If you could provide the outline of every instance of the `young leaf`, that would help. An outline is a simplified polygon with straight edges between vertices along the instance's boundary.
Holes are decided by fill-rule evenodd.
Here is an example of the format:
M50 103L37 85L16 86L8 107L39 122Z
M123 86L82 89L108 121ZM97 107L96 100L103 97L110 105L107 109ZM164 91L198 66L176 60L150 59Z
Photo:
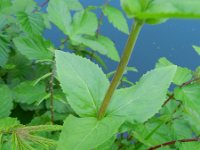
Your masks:
M64 126L59 139L57 150L67 150L65 149L74 150L87 150L95 148L110 139L111 137L117 133L118 129L121 125L123 123L123 119L112 117L106 117L101 120L97 120L97 118L90 117L86 118L77 118L73 116L69 116L65 121Z
M126 19L122 13L121 11L116 8L109 5L107 5L104 9L103 7L103 11L104 15L108 17L109 22L113 24L114 28L115 27L122 32L126 34L129 34L129 30L128 25L126 21Z
M136 85L129 88L126 88L117 90L112 99L108 109L107 114L109 116L119 116L127 118L127 120L132 121L144 122L145 121L157 113L166 99L166 94L172 80L175 74L177 66L172 65L171 66L159 68L160 69L155 69L151 71L144 75Z
M41 35L45 27L43 18L41 14L39 13L32 13L21 12L17 13L17 20L18 20L20 24L22 29L29 34L36 34Z
M148 23L160 23L166 21L166 19L171 18L200 18L200 13L199 9L200 1L198 0L189 0L191 1L185 0L150 0L146 2L145 8L142 4L142 1L138 0L121 0L121 4L124 10L128 16L132 18L133 17L143 20L144 20Z
M81 116L96 116L96 114L102 101L109 84L109 82L105 75L99 67L87 59L76 55L59 51L56 51L56 66L57 70L58 78L61 84L61 86L67 97L68 101L71 106L75 111L75 112Z
M200 54L200 47L198 46L192 45L194 46L192 46L197 53L199 56Z
M71 16L68 6L67 2L64 0L51 0L48 5L48 8L47 9L50 21L53 23L62 31L67 35L70 35L72 28L71 30L71 25L72 19L71 21Z
M83 10L85 11L80 11L75 14L73 18L73 25L72 23L73 29L73 34L84 34L94 36L98 26L98 20L95 14L87 10Z
M52 53L48 48L52 47L51 43L47 41L45 41L42 37L38 36L33 37L35 38L29 37L18 37L14 39L14 43L17 48L18 51L29 59L32 60L52 60L53 55Z
M182 67L179 67L178 65L176 73L173 80L173 83L177 85L181 85L186 82L190 80L191 79L193 75L192 76L192 71L186 68ZM160 58L157 64L156 63L156 68L164 67L169 66L174 64L172 63L168 60L165 58Z
M47 94L45 91L45 85L43 84L39 84L38 82L38 84L34 86L34 82L30 81L24 81L26 82L21 82L18 86L14 88L14 93L15 101L19 103L22 103L31 104L35 102L38 102L46 98Z
M9 116L11 112L11 110L13 106L12 98L12 94L9 88L5 85L2 85L1 83L0 88L0 96L1 94L0 103L0 118Z

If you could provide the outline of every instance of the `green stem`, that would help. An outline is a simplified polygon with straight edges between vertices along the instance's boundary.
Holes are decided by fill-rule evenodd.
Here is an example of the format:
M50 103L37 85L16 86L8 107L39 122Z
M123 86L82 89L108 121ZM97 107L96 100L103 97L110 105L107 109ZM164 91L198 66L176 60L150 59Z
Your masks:
M134 24L133 25L132 29L125 47L124 50L124 51L119 64L117 70L115 74L107 91L102 104L97 115L97 118L100 119L104 117L106 110L111 100L113 94L118 85L123 75L125 69L128 63L135 45L137 39L141 29L143 25L143 21L136 20Z

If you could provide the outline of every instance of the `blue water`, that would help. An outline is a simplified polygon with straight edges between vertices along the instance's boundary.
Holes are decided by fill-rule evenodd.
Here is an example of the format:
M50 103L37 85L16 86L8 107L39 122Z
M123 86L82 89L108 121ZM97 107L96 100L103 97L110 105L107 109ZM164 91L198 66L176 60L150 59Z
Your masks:
M140 71L137 73L130 72L128 75L129 80L134 81L138 80L141 75L147 71L153 68L157 60L161 57L165 57L174 63L178 65L187 67L193 70L200 65L200 58L193 49L192 45L200 45L200 20L178 20L174 19L166 22L166 23L153 26L151 25L145 25L142 30L140 35L130 62L129 61L129 66L134 66ZM103 25L101 28L101 34L105 35L112 39L115 43L120 55L122 54L123 48L126 42L127 36L112 27L108 22L105 17L103 20ZM52 29L45 32L45 37L53 42L56 46L60 44L60 39L65 36L54 26L52 26ZM85 7L89 5L102 5L104 0L80 0ZM108 72L115 69L118 64L106 58L105 59L106 63L109 64L108 69L104 72ZM110 4L120 9L120 4L119 0L113 0ZM128 20L129 27L132 24L133 20ZM42 3L42 0L36 0L37 2ZM99 15L99 12L96 13Z

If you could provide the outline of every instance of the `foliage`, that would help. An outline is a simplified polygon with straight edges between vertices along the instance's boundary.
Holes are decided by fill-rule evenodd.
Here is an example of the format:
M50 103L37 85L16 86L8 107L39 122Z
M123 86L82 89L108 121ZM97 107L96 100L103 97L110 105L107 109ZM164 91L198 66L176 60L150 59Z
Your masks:
M0 0L0 100L0 149L5 150L55 150L86 150L90 149L99 150L130 150L178 149L182 150L193 149L199 149L200 121L199 101L200 95L200 66L195 70L175 65L166 58L160 58L154 68L143 75L139 81L133 83L126 77L126 73L130 71L137 72L136 68L127 66L130 57L141 28L145 23L150 24L163 23L171 18L200 18L199 5L199 0L125 0L121 0L121 5L127 16L134 19L134 24L130 32L124 13L113 6L107 1L101 6L89 6L84 8L78 0L47 0L40 6L33 0ZM114 42L108 37L101 34L100 29L103 22L103 17L106 17L113 27L122 32L129 35L122 57L120 58ZM50 30L52 26L56 26L67 38L61 39L59 47L43 37L46 29ZM114 61L119 62L119 68L105 75L106 66L103 57L107 57ZM199 46L192 45L196 52L200 54ZM47 4L46 11L41 10ZM95 12L100 12L99 19Z

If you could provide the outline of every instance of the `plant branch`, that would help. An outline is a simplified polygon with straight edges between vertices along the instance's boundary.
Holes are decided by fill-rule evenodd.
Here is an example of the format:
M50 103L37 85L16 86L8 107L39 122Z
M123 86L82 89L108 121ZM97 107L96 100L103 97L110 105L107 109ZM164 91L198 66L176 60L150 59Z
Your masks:
M192 79L184 83L180 86L180 88L184 87L192 83L193 82L200 80L200 78L196 78Z
M196 142L200 140L199 138L192 138L190 139L186 139L176 140L164 143L150 148L147 150L154 150L164 146L167 146L175 144L177 142L182 142L180 143L189 142Z
M135 20L135 23L133 25L132 30L129 36L128 40L124 49L124 51L117 69L115 74L107 91L104 98L103 102L97 115L97 118L100 119L104 117L106 110L109 104L114 92L118 85L123 75L125 69L131 56L133 50L137 39L141 29L143 25L143 21L137 20Z
M192 83L193 82L200 80L200 78L195 78L193 79L192 79L180 85L179 87L182 88ZM174 98L174 93L172 94L167 98L162 106L163 107L171 100Z
M98 37L100 33L100 28L102 23L103 17L103 11L101 10L100 16L98 20L98 26L96 32L96 36L98 39ZM104 7L108 4L109 0L105 0L103 6Z
M102 9L98 20L98 26L96 32L96 38L98 38L100 33L100 30L102 23L103 18L104 14L103 16L103 12ZM90 57L91 62L93 58L95 53L93 50L90 56ZM108 4L109 0L105 0L103 6L101 7L104 7Z
M49 0L45 0L40 6L40 9L44 7L48 4ZM34 12L34 13L39 11L40 10L36 9L32 11Z
M52 72L51 75L49 83L50 98L50 104L51 118L51 123L54 124L54 79L56 68L55 61L53 57L52 71L50 72Z
M174 98L174 94L172 94L167 98L169 99L165 100L164 104L161 106L163 107L172 99Z
M48 4L49 0L45 0L40 6L42 8L46 5Z

